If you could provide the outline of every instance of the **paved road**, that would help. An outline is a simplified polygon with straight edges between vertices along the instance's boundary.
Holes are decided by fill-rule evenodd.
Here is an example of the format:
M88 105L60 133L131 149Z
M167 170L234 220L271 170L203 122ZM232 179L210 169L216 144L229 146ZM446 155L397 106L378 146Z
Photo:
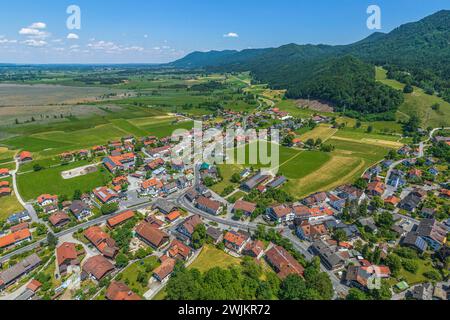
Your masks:
M33 222L41 222L36 212L31 204L25 202L20 195L17 183L17 175L19 170L20 164L19 160L15 158L16 169L11 173L12 175L13 187L15 195L20 204L28 211Z
M300 239L293 235L290 229L285 229L282 235L290 240L296 250L303 254L308 261L312 260L314 256L308 250L310 244L300 241ZM349 288L341 283L340 279L336 275L321 264L321 270L329 275L330 279L332 283L336 294L335 298L342 296L346 296L348 292Z

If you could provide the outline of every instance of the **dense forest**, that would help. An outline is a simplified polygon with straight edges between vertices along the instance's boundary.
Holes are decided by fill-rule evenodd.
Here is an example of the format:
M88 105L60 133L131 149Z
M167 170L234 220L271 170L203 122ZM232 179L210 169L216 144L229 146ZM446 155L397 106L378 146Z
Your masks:
M311 97L325 99L336 105L338 109L360 114L378 114L383 118L389 118L402 101L401 94L375 82L374 65L383 65L388 71L388 76L397 80L424 88L428 94L438 94L450 102L450 11L442 10L417 22L405 24L387 34L375 33L363 40L350 45L340 46L290 44L278 48L229 51L195 52L166 66L178 68L189 68L213 71L250 71L257 80L267 83L274 88L288 88L288 97L305 98Z

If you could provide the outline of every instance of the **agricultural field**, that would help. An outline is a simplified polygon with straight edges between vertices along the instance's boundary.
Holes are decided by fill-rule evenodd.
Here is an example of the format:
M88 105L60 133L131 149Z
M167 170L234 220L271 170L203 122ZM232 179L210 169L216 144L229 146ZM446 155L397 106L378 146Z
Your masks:
M25 201L33 200L42 194L47 193L59 195L64 194L71 198L76 190L80 190L82 192L89 192L96 188L104 185L110 181L110 174L101 166L98 171L82 176L66 180L61 177L61 172L91 164L86 161L80 161L65 165L61 165L45 169L35 172L27 172L18 174L17 179L20 194Z
M408 119L412 115L416 115L421 119L423 128L431 127L433 128L450 125L450 104L439 97L435 95L429 95L424 92L424 90L414 86L414 92L408 94L404 94L405 98L405 102L400 107L397 113L398 120ZM376 71L376 79L381 82L394 88L402 91L405 85L395 80L387 79L387 71L377 66ZM439 103L439 110L433 110L432 106Z
M306 141L310 139L316 140L320 138L324 142L333 136L338 130L331 127L331 125L320 125L315 128L314 129L303 134L299 137L302 141Z

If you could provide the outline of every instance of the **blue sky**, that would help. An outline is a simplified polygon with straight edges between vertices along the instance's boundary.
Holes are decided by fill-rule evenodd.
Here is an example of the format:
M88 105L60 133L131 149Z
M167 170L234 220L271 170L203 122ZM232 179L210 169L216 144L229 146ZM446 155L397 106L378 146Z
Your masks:
M366 27L367 7L372 4L380 6L382 14L382 32L389 32L400 24L418 20L441 9L450 9L450 1L446 0L311 0L129 0L125 1L113 0L38 0L15 0L0 4L0 62L19 63L152 63L172 61L194 51L274 47L289 43L304 43L346 44L360 40L374 32ZM81 30L67 30L67 7L73 4L81 8Z

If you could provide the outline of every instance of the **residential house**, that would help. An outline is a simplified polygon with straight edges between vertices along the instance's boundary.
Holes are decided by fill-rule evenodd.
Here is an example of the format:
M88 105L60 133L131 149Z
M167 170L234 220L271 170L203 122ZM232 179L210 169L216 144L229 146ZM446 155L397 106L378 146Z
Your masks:
M64 212L59 212L52 214L49 218L49 222L55 227L62 227L69 223L70 221L70 217Z
M0 249L6 249L32 240L32 235L29 229L23 229L18 231L17 231L4 236L0 237Z
M410 231L402 240L402 245L415 248L416 249L420 252L425 252L428 246L426 241L421 237L420 237L418 233L414 231Z
M196 207L201 210L211 214L214 215L218 215L222 212L223 208L221 203L218 201L209 199L203 196L200 196L196 201Z
M198 215L193 215L189 217L182 223L181 223L177 230L183 235L190 239L192 238L192 234L193 234L197 226L203 223L201 217Z
M276 272L278 276L282 279L286 278L289 274L296 274L303 277L304 270L303 266L285 249L281 246L273 245L266 253L265 257L268 263Z
M116 186L120 186L128 184L129 182L126 176L120 176L115 178L114 178L112 182L113 185Z
M103 163L108 170L113 174L119 171L125 171L130 169L134 167L136 161L136 157L134 153L125 153L127 154L122 154L114 156L112 155L103 159Z
M307 206L314 206L323 204L329 200L327 193L323 192L319 192L309 196L301 201Z
M318 239L327 234L328 234L328 232L324 224L322 223L316 224L312 224L307 221L303 221L296 229L296 234L300 239L304 240L313 241Z
M19 158L20 162L24 163L25 162L32 161L33 159L31 153L27 151L23 151L19 154Z
M95 189L94 189L93 193L96 198L103 204L105 204L118 201L119 199L119 195L114 191L106 187L100 187Z
M426 241L429 247L436 251L437 251L446 243L448 230L442 223L434 219L422 219L416 231L418 235Z
M415 191L414 191L410 193L399 203L398 207L407 211L411 212L415 211L421 202L423 197L422 193Z
M356 266L352 265L348 267L345 278L346 284L351 287L355 287L361 290L369 290L373 284L376 278L377 279L389 278L391 273L389 268L385 266L378 266L374 265L366 266Z
M82 220L92 215L92 211L89 205L84 202L80 200L74 200L70 206L69 209L72 214L78 219L76 220Z
M180 260L185 261L189 260L193 253L193 250L180 241L175 239L176 240L173 240L169 247L169 248L166 253L169 257Z
M362 218L358 220L358 221L362 227L363 227L370 232L375 233L379 232L378 231L378 229L373 218L374 217L368 217L366 218Z
M223 242L224 240L225 247L237 253L241 253L245 246L249 240L249 239L250 238L245 235L238 232L232 231L228 231L224 236Z
M270 179L270 176L269 175L265 175L260 172L255 175L242 184L241 187L244 190L249 192L265 182Z
M116 245L115 241L105 232L98 226L93 226L84 231L84 236L106 257L112 259L117 255L119 249Z
M81 262L79 258L84 252L84 250L78 251L75 243L65 242L56 248L56 253L58 268L60 274L66 274L68 271L70 274L72 268L75 266L79 266Z
M173 271L176 264L177 260L166 256L162 256L161 259L161 265L158 267L153 271L153 275L159 282L164 283L168 281L169 277Z
M6 222L10 225L13 225L24 222L31 221L31 218L28 212L29 211L21 211L23 212L15 213L13 214L8 217Z
M212 240L214 244L217 244L223 240L223 233L220 229L212 227L208 227L206 231L207 236Z
M386 188L383 182L375 181L370 183L369 182L367 189L367 193L372 196L377 196L381 197L384 193Z
M105 295L108 300L115 301L136 301L141 300L140 296L135 293L126 285L122 282L114 281L112 281L107 290Z
M42 207L53 205L58 205L58 196L56 195L44 194L40 196L37 199L38 204Z
M165 194L170 194L174 193L178 190L178 186L176 182L170 182L165 184L164 184L163 188L163 192L167 193Z
M98 281L102 280L105 277L114 271L114 265L107 259L103 255L99 255L88 258L82 267L82 280L85 279L89 276Z
M143 195L151 196L155 197L159 195L163 187L163 184L159 179L155 178L151 178L153 179L146 180L141 183L140 194Z
M295 214L290 206L283 204L279 205L275 205L270 207L266 209L266 214L267 214L269 218L278 223L281 223L293 221L295 217Z
M174 211L172 212L165 217L167 222L169 223L173 223L178 220L181 216L181 212L179 211Z
M343 268L346 262L338 255L335 252L328 244L321 240L316 240L313 244L310 249L313 253L319 257L321 261L327 269L334 271Z
M256 209L257 205L253 203L246 201L242 200L238 200L234 205L233 209L233 213L235 213L238 211L242 211L244 214L249 215L253 214L253 213Z
M169 242L170 238L168 234L161 230L144 221L139 224L136 228L136 233L138 237L153 248L158 249L164 246Z
M250 256L259 260L264 254L264 249L265 247L263 242L259 240L254 240L256 241L249 240L251 241L248 241L244 248L242 252L245 256L246 255Z

